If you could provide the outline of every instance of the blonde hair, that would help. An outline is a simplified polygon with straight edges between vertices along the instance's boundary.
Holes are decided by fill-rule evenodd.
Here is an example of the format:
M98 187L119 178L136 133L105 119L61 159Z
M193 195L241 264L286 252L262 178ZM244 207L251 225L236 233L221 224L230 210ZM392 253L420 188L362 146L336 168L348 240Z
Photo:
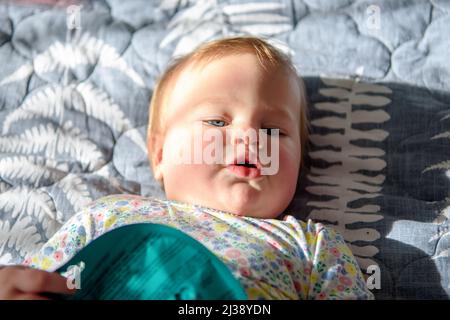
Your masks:
M306 89L303 81L298 75L294 66L289 57L267 42L257 37L246 36L242 37L224 38L205 43L189 54L176 58L172 61L158 80L153 93L150 105L149 120L147 139L149 159L153 167L153 148L155 140L159 134L163 134L164 130L161 123L161 110L165 107L164 102L170 84L174 82L183 69L192 63L197 63L201 62L206 63L212 60L233 54L248 53L253 53L258 59L262 67L266 70L271 70L271 68L284 68L291 71L297 79L301 95L300 116L300 137L302 154L301 165L303 164L305 153L308 147L309 125L307 114L308 109L307 106Z

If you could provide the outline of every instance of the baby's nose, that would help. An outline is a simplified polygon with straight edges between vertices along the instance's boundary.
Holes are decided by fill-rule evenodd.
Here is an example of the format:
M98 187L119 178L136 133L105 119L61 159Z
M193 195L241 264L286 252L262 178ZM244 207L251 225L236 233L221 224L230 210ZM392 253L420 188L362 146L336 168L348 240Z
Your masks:
M235 135L232 140L233 144L235 144L235 145L243 143L243 144L248 145L250 144L250 139L248 135L242 136L239 135Z
M257 163L259 143L258 130L252 127L232 127L229 138L226 148L225 156L227 160L226 164L231 162L229 161L244 161L244 156L251 163Z
M258 131L254 128L249 128L243 129L237 128L232 131L231 138L231 143L235 145L242 144L247 145L245 146L256 145L258 144Z

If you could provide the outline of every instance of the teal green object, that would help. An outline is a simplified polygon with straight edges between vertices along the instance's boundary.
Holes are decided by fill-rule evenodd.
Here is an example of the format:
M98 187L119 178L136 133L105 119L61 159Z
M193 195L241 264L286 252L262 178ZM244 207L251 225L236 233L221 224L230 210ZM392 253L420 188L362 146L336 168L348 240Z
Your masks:
M147 223L140 223L120 227L104 234L87 245L67 263L56 271L67 277L70 285L81 287L73 296L59 296L63 299L86 300L194 300L200 299L223 300L247 299L246 293L238 281L223 262L204 246L186 234L174 228L162 225ZM84 269L78 269L74 266L81 267L84 263Z

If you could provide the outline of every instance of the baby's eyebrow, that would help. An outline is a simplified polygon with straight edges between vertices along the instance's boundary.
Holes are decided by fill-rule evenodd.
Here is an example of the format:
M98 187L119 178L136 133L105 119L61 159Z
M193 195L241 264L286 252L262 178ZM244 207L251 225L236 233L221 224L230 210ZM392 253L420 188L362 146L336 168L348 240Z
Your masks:
M211 96L213 97L208 97L199 101L198 104L198 105L210 103L212 104L216 103L220 104L224 104L230 102L230 99L228 98L217 96Z
M274 106L265 104L263 109L266 114L268 118L275 118L283 120L295 120L292 115L288 110L289 106ZM228 98L218 97L208 97L201 100L195 104L195 109L202 110L207 109L210 107L218 106L219 107L225 107L233 101Z
M227 99L218 97L214 97L210 98L207 98L197 101L191 105L191 108L197 110L206 110L209 108L217 106L222 107L226 106L229 102Z
M287 111L287 107L286 106L283 106L279 107L268 107L265 109L268 115L269 113L270 117L275 117L285 119L292 119L292 114Z
M202 102L196 104L191 107L193 107L192 110L199 111L199 112L206 111L210 110L210 109L219 107L222 108L226 106L226 104L224 103L218 103L202 101Z

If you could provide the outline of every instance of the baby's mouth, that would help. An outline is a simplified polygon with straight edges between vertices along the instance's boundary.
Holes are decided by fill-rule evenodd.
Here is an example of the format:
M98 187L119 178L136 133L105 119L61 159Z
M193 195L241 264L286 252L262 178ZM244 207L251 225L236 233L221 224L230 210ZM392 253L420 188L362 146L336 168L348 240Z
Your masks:
M253 164L249 162L247 158L243 161L239 161L235 160L232 164L227 165L227 169L232 173L237 176L241 178L253 179L261 176L261 168L259 164L260 163Z
M235 163L234 165L247 167L248 168L257 168L256 165L248 163L241 164Z

